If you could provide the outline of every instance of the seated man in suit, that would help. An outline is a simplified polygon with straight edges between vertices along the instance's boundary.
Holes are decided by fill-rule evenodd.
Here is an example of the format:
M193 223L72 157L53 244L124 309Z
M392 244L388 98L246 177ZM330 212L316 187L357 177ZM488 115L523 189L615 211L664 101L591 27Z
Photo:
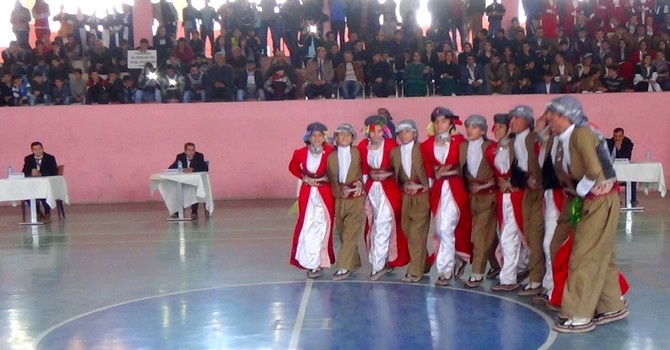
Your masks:
M208 165L206 162L202 153L196 152L195 143L189 142L184 145L184 152L177 155L175 160L169 168L174 169L178 168L179 161L181 163L183 168L183 172L187 173L196 172L208 172ZM198 215L198 203L196 203L191 206L191 219L197 219ZM177 217L177 212L172 217Z
M560 84L554 80L553 74L551 70L546 70L543 75L543 81L538 83L536 86L535 94L556 94L560 93Z
M632 156L632 152L634 144L629 138L625 136L623 127L616 127L613 132L613 137L606 139L609 152L610 152L610 157L613 161L618 158L622 158L630 160ZM632 181L631 186L631 205L635 208L638 204L636 198L636 183Z
M24 163L22 172L24 173L26 177L49 176L54 176L58 175L58 167L55 157L45 152L44 151L42 143L36 141L31 144L32 153L24 158ZM51 209L49 205L47 204L45 199L40 199L37 203L37 211L39 220L49 222L51 217L50 213ZM42 213L39 207L40 201L44 209L44 213Z
M328 99L332 98L335 91L335 89L332 83L334 78L334 69L330 60L326 58L326 50L322 47L318 47L316 50L316 57L313 59L308 61L305 71L305 75L306 81L304 89L305 96L309 99L319 96L322 96Z

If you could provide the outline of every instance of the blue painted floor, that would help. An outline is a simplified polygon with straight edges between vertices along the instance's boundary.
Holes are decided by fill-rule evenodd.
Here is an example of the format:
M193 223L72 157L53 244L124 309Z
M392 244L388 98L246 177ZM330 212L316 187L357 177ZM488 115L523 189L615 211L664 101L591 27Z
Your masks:
M554 314L514 294L490 294L491 280L476 290L465 290L460 280L448 288L434 288L435 272L414 286L398 282L404 271L397 270L376 283L368 282L369 268L367 264L348 281L332 283L328 270L320 280L306 281L304 273L288 266L288 254L295 217L286 215L292 201L234 201L217 203L217 211L210 220L179 224L165 222L165 210L161 203L67 207L68 220L36 228L17 227L20 214L16 208L0 207L0 349L453 349L670 349L669 315L665 310L670 303L670 250L665 243L670 213L665 200L653 195L644 198L645 212L622 215L618 238L618 263L632 286L629 296L631 314L628 319L598 328L593 332L576 336L551 332Z

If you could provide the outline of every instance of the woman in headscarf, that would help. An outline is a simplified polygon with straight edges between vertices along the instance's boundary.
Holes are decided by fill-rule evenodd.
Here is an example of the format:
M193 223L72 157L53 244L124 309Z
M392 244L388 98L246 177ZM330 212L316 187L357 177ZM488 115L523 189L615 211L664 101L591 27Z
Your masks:
M302 181L299 192L298 201L298 218L293 235L290 264L301 269L307 269L307 278L316 278L320 276L324 268L328 268L336 261L332 241L332 226L334 215L334 201L326 171L327 156L333 151L333 147L327 144L327 128L324 124L316 122L308 125L306 134L302 137L307 146L295 150L288 167L290 172Z

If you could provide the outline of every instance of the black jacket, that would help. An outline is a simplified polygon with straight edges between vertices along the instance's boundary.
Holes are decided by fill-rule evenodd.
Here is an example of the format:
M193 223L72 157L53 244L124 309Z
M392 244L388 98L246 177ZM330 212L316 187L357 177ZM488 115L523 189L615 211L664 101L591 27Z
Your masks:
M622 145L620 149L616 151L615 158L620 158L631 159L634 144L628 137L624 137L624 140L622 141ZM606 139L609 153L611 154L614 147L614 140L615 139L611 138Z
M45 152L43 156L39 172L40 172L41 176L54 176L58 175L57 163L55 157ZM22 172L24 173L26 177L32 177L32 169L37 169L37 165L34 154L30 154L24 158L24 164Z
M196 151L191 161L190 168L192 168L194 172L208 172L208 165L205 160L203 154ZM181 161L183 168L189 168L186 155L185 153L181 153L177 155L175 160L169 168L174 169L178 168L178 162Z

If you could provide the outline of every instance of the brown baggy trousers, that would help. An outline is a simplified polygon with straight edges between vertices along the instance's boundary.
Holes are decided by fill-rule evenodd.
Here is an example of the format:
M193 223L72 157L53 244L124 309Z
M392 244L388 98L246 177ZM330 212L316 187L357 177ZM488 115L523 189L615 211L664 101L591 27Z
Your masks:
M431 214L429 200L429 191L424 193L413 195L403 194L402 200L401 223L402 230L406 236L411 261L408 266L406 274L414 276L422 276L424 273L427 255L427 239L429 231Z
M364 207L365 195L357 198L347 199L337 198L335 205L335 230L339 233L341 246L337 254L337 258L336 263L339 268L351 271L361 267L361 261L358 249L358 243L365 227L365 211Z

